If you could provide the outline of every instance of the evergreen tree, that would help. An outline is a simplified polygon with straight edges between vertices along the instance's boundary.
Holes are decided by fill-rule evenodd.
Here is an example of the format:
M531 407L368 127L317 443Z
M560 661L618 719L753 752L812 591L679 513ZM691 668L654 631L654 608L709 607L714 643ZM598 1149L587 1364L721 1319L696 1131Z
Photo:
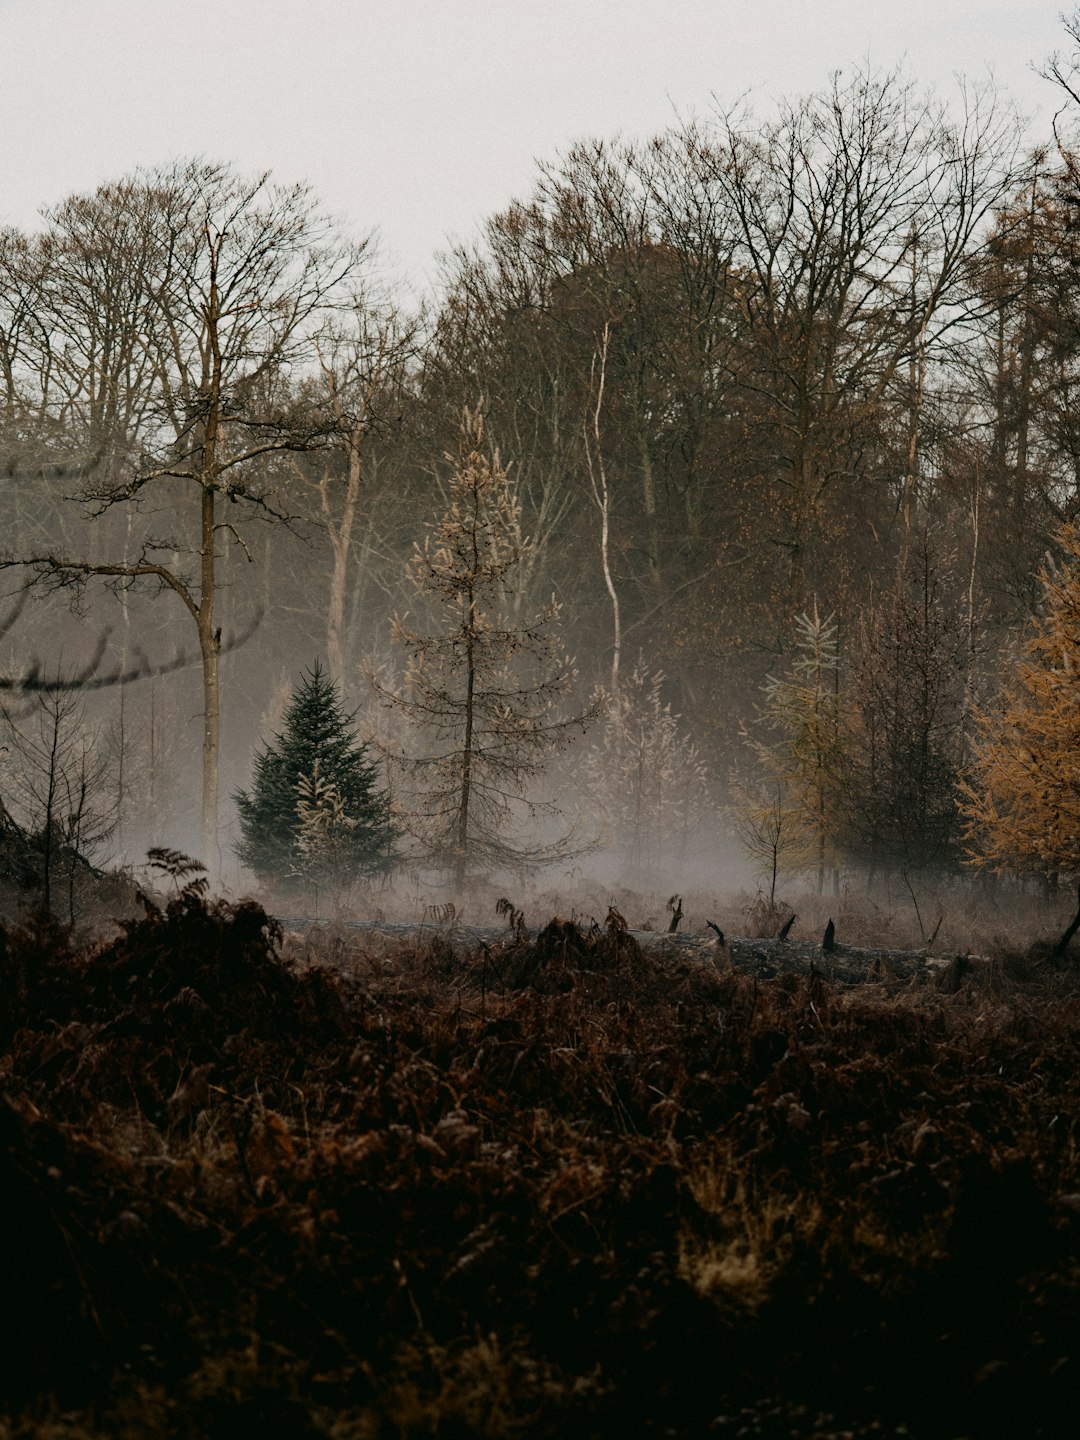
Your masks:
M758 735L748 738L758 773L756 784L740 783L737 788L751 852L760 858L764 836L774 827L791 869L815 869L819 893L823 888L827 868L833 870L834 888L838 883L839 777L842 765L843 709L840 696L838 627L834 616L821 617L815 600L812 612L797 615L797 653L787 675L767 679Z
M606 842L629 863L638 878L654 874L657 866L684 862L688 845L708 810L709 771L695 742L663 695L664 673L648 669L642 656L636 666L608 695L600 694L603 718L597 734L585 750L582 765L582 794L592 818L602 826Z
M391 862L394 833L387 796L377 788L377 769L366 744L357 741L332 679L317 661L301 680L285 712L283 729L254 756L251 792L236 792L242 838L235 848L239 859L262 880L338 885L386 869Z
M554 804L529 795L530 783L543 776L547 760L587 718L562 710L574 676L558 640L559 605L554 600L536 615L523 614L516 583L531 542L522 534L520 505L497 454L484 454L482 415L465 411L460 450L449 484L449 504L415 552L410 569L419 604L432 612L433 628L421 632L399 619L394 632L409 654L402 690L376 685L383 698L415 726L420 753L400 758L410 799L407 822L420 853L447 871L458 892L471 872L503 867L524 868L561 860L577 850L573 833L545 842L518 838L538 820L556 815Z

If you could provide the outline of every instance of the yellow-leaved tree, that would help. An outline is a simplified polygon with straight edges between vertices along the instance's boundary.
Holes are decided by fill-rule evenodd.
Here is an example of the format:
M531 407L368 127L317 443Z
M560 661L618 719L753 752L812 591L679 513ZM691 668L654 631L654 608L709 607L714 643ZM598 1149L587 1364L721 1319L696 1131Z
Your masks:
M995 711L979 716L967 778L960 787L970 859L980 866L999 872L1080 879L1080 529L1065 524L1057 534L1061 557L1047 564L1040 576L1043 593L1042 613L1034 622L1015 674ZM1056 948L1062 953L1080 925L1080 909Z

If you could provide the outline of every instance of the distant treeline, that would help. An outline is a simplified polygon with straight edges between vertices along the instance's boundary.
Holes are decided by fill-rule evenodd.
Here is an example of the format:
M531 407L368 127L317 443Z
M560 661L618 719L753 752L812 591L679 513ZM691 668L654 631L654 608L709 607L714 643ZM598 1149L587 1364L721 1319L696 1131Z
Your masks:
M105 630L120 660L138 648L157 661L186 646L202 665L97 699L119 770L121 838L170 843L229 843L228 792L245 782L258 727L275 723L300 667L321 655L369 731L384 723L364 674L393 685L406 666L393 619L423 625L430 601L416 581L415 549L446 514L464 410L477 412L509 478L517 562L504 608L519 619L558 601L562 645L575 658L579 708L603 685L621 731L596 731L584 776L609 763L625 793L633 768L615 742L637 724L645 765L667 766L657 805L685 791L659 837L629 832L625 805L600 817L641 865L684 853L703 817L735 798L752 852L770 864L769 812L791 802L793 745L840 746L818 760L844 772L843 826L802 828L784 855L790 865L959 863L963 848L955 801L977 708L991 699L1041 596L1038 571L1079 508L1080 176L1070 145L1071 110L1034 149L1001 96L969 87L953 104L929 98L900 75L853 71L762 121L739 107L676 126L646 144L587 140L539 167L533 191L487 221L481 241L449 252L436 294L416 305L387 279L375 245L341 236L308 193L200 161L146 170L55 205L36 234L0 231L0 495L10 591L31 579L41 593L3 639L8 669L76 663ZM220 641L262 614L254 638L224 657ZM201 747L201 812L186 781ZM826 694L849 718L827 734Z

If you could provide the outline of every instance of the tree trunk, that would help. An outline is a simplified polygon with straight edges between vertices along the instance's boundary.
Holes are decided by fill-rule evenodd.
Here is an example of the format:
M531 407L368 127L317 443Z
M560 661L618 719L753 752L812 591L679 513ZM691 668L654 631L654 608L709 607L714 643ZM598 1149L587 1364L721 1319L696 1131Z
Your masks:
M658 601L665 599L665 574L661 561L654 474L647 436L643 430L639 435L639 450L641 462L642 492L647 538L650 580Z
M610 560L610 495L602 447L600 419L604 396L609 328L605 323L599 357L599 372L596 403L593 415L592 428L596 446L596 471L599 476L599 485L594 469L587 427L585 434L586 454L593 497L601 515L601 563L605 586L612 606L613 640L610 689L613 696L618 692L621 659L622 635L620 602L613 578ZM594 351L593 368L595 372L597 358Z
M348 542L339 535L331 535L333 563L327 613L327 660L331 676L339 686L344 683L344 655L343 640L347 569Z
M1078 891L1078 908L1075 916L1060 938L1053 952L1052 959L1057 960L1063 958L1069 944L1080 928L1080 891Z
M868 983L905 987L918 980L941 985L955 964L942 957L928 957L925 952L837 945L829 953L817 942L728 936L724 945L719 945L715 935L632 930L627 933L646 953L705 964L724 970L731 968L766 982L782 973L820 977L840 985ZM513 938L504 927L468 926L454 922L444 925L353 920L340 922L345 930L358 935L380 935L397 940L420 940L434 928L456 949L463 953L482 945L492 946ZM314 922L310 916L279 916L285 928L301 930ZM964 958L964 965L974 973L984 973L989 962L978 956ZM536 939L540 928L528 927L523 938L527 941Z
M466 665L465 725L462 754L462 771L456 839L454 878L455 890L459 895L464 887L467 867L472 774L475 692L475 661L474 650L475 602L470 594L468 602Z
M359 419L350 429L347 442L348 472L340 522L334 526L329 494L329 476L325 474L320 486L321 506L331 544L333 563L327 612L327 657L331 676L340 687L344 682L344 623L350 551L362 476L362 425ZM338 411L343 424L345 417Z
M220 744L220 687L219 680L220 634L214 626L215 571L214 491L205 485L202 500L202 591L198 619L198 632L202 669L204 712L202 756L202 859L211 878L216 879L221 871L218 835L219 750Z
M202 667L204 702L202 812L202 857L211 882L219 878L218 813L220 724L219 652L221 631L215 626L216 570L216 520L215 491L220 478L218 471L222 386L222 367L219 329L219 298L217 282L217 253L210 247L211 265L206 324L210 349L209 400L203 440L201 471L201 548L200 593L197 620Z

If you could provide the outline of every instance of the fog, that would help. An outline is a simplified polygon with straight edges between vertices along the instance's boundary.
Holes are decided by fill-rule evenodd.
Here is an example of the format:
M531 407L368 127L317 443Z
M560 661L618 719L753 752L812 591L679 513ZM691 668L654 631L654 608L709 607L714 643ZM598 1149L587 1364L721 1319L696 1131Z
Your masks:
M994 838L983 720L1011 684L1034 615L1054 606L1047 554L1070 554L1062 521L1075 513L1077 452L1069 399L1079 357L1070 214L1078 183L1070 151L1032 145L1004 97L986 89L949 104L926 96L916 80L857 68L759 118L739 110L667 126L648 144L600 138L546 159L528 188L488 218L480 242L451 253L432 303L418 308L370 243L356 244L311 193L206 160L174 160L70 197L38 227L0 235L6 710L1 792L11 832L55 846L134 873L154 846L192 854L228 894L256 893L278 912L420 919L442 906L491 924L496 901L590 917L616 902L634 925L661 929L678 894L698 928L708 919L764 928L795 907L814 928L856 904L918 943L945 909L993 908L987 866L1050 903L1069 858ZM327 688L299 714L313 673Z

